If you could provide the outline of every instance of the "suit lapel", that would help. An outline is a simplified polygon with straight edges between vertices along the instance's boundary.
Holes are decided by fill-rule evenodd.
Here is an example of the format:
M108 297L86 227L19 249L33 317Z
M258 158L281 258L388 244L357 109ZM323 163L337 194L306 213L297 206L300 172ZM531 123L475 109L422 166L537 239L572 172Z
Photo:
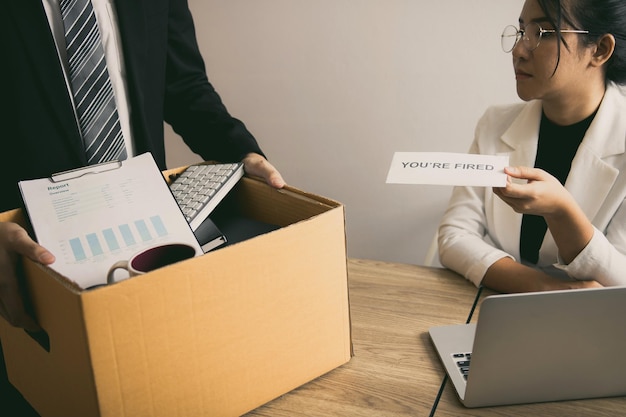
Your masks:
M626 186L613 187L619 176L619 170L614 162L621 161L622 166L625 148L626 122L622 116L626 110L623 103L623 99L615 87L609 86L594 120L587 131L572 162L571 168L564 187L570 192L585 214L595 227L602 231L607 227L614 214L626 197ZM553 237L548 230L544 239L540 252L540 263L555 262L558 250Z
M609 86L596 116L588 130L575 157L565 186L575 198L589 219L601 230L605 228L617 208L624 198L624 192L616 193L616 189L624 190L624 187L613 187L618 178L620 165L617 161L622 161L625 150L626 134L626 119L622 116L626 111L623 98L615 86Z
M58 120L62 131L61 137L70 142L70 148L76 152L76 156L81 160L85 158L82 143L74 115L73 109L59 61L56 48L41 0L21 0L6 2L9 19L14 19L16 30L16 41L22 45L24 52L32 66L37 78L34 82L48 104L50 114Z
M535 101L524 107L520 113L508 129L503 134L501 140L509 146L513 151L510 155L509 166L534 166L536 156L538 139L538 133L541 116L542 108L541 102Z
M525 106L507 130L503 133L501 140L512 150L509 154L509 166L534 166L538 139L538 127L542 109L541 102L535 101ZM519 260L519 245L522 215L516 212L500 199L493 196L495 230L507 231L498 236L502 247L514 249L511 254Z

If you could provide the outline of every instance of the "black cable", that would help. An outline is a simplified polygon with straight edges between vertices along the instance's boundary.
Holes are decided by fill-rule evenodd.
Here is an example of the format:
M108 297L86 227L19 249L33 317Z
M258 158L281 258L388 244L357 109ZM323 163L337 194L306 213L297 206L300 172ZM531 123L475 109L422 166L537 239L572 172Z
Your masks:
M466 321L466 324L469 324L472 318L474 312L479 300L483 287L481 284L478 288L477 293L472 306L469 314Z
M434 402L430 412L429 417L433 417L434 416L440 399L443 393L443 391L445 387L448 380L448 376L449 375L445 374L436 398Z
M448 380L448 376L446 372L442 381L441 385L430 412L429 417L434 417L437 407L442 395ZM479 300L483 287L481 284L478 288L476 295L468 316L466 320L465 324L469 324L472 318L474 312Z

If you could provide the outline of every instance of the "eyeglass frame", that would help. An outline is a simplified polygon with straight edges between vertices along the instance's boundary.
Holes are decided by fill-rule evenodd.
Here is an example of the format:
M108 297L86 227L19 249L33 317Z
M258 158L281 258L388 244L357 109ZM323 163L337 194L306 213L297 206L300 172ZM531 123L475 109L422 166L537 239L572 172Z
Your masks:
M521 40L531 41L526 35L526 29L521 29L514 25L507 25L503 30L501 37L501 46L504 52L508 53L512 52ZM557 33L557 29L544 29L538 22L532 22L528 25L535 24L539 29L539 35L537 41L537 43L534 47L530 48L525 43L525 48L530 52L531 52L538 48L541 43L544 33ZM504 45L504 41L505 33L508 28L513 28L516 32L516 39L512 46L509 50L505 50ZM590 34L590 31L586 30L566 29L562 29L558 31L561 33L588 34Z

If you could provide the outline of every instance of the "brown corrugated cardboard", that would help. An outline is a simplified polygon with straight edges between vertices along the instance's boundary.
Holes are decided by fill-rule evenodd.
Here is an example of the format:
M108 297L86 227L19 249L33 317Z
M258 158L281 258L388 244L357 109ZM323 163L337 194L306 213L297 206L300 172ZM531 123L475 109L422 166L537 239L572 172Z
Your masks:
M348 301L344 209L340 203L291 188L276 190L255 179L243 178L230 197L235 207L252 219L282 226L277 230L144 275L90 291L81 291L49 268L26 261L27 285L37 320L49 336L49 352L23 331L0 319L0 333L10 380L43 416L94 416L109 417L132 416L237 416L255 408L349 361L352 354ZM17 210L0 214L0 221L23 221L21 212Z

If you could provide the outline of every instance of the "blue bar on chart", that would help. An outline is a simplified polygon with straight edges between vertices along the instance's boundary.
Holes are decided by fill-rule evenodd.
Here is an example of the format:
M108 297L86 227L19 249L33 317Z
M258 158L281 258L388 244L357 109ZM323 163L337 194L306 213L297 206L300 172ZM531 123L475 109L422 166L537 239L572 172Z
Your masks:
M135 226L136 226L138 230L142 240L145 242L152 240L152 237L144 220L139 220L135 221Z
M80 261L86 259L86 255L82 246L81 242L79 238L74 238L69 240L70 246L74 255L76 261Z
M119 226L119 229L126 245L127 246L131 246L135 244L137 244L128 224L124 224Z
M95 256L104 254L98 238L96 234L95 233L91 233L87 235L86 236L87 241L92 253Z
M156 216L149 217L159 237L163 237L168 235L167 230L160 216L156 215Z
M134 223L136 230L128 224L122 224L117 226L123 242L128 247L138 244L138 239L144 242L148 242L153 240L153 233L155 232L160 238L168 235L167 228L159 215L149 217L149 222L145 220L136 220ZM122 245L120 244L119 237L115 232L113 228L107 228L102 230L101 235L94 233L90 233L84 236L85 239L92 256L104 255L105 250L114 251L121 249ZM88 256L83 245L82 239L77 237L69 240L69 244L76 261L86 260ZM154 232L148 227L150 223L153 228ZM104 239L105 245L102 242Z
M114 251L120 249L119 243L118 242L113 232L113 229L109 228L104 230L102 232L108 247L109 247L109 250Z

